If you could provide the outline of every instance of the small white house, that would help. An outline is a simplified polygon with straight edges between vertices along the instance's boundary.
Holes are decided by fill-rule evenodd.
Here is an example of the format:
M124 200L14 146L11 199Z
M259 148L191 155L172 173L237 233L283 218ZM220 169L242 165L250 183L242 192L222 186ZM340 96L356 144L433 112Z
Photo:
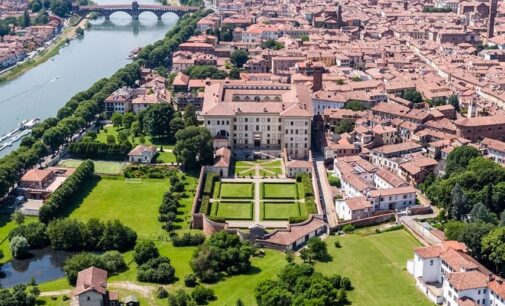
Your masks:
M139 163L148 164L152 162L157 153L157 149L156 146L137 145L133 150L131 150L128 154L129 162L132 163Z

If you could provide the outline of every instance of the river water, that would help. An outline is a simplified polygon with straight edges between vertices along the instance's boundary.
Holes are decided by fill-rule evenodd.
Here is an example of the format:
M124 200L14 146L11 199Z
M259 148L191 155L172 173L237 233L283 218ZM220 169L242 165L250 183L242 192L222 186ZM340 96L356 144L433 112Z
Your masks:
M86 31L83 38L72 40L68 46L61 49L58 55L11 81L0 84L0 136L17 127L20 121L36 117L43 119L56 115L57 111L76 93L86 89L101 78L110 76L118 69L130 62L126 57L132 49L146 45L164 37L165 33L175 24L178 18L175 14L166 13L160 22L154 14L147 13L141 14L138 21L132 21L127 13L116 12L107 22L102 18L92 22L92 27ZM116 4L129 3L129 0L93 0L98 4ZM18 147L19 142L13 146L0 152L0 157ZM160 4L152 0L140 0L140 4Z

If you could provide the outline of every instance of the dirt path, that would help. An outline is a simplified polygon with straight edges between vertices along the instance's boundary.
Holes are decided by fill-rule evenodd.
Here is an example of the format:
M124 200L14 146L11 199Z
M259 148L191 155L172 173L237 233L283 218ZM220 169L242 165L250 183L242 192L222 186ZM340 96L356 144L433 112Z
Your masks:
M108 287L114 289L114 288L119 289L123 289L136 292L146 298L151 299L153 298L153 293L156 288L151 285L142 285L134 283L127 281L122 281L118 282L114 282L108 283ZM71 289L66 289L62 290L52 291L47 291L41 292L40 296L48 296L67 295L71 295L73 290Z

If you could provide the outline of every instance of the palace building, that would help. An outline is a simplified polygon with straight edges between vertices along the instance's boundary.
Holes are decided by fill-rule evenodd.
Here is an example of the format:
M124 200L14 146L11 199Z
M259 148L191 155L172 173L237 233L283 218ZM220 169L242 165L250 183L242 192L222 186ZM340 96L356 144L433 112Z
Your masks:
M311 141L311 122L313 115L311 103L311 92L309 87L290 84L278 84L270 82L251 82L224 80L226 81L209 82L205 88L204 100L201 114L204 120L204 124L214 137L214 145L216 149L223 146L230 147L235 153L256 154L264 154L277 157L281 156L281 151L285 148L290 157L300 159L308 159Z

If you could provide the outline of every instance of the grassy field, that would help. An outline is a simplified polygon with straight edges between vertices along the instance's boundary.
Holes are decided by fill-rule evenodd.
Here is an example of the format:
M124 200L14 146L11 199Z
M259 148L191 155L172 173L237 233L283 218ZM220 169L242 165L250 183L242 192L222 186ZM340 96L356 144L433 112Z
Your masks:
M97 134L97 141L104 142L102 143L107 143L107 136L112 135L118 140L119 132L123 129L120 127L115 127L111 125L107 125L102 128ZM158 147L163 147L163 149L173 149L173 144L165 143L163 142L153 141L150 136L145 136L143 144L148 145L154 144ZM140 137L136 137L128 136L129 141L134 145L141 144Z
M99 174L104 174L113 175L120 174L123 169L127 164L122 162L106 161L93 161L95 165L95 172ZM59 163L59 166L64 167L70 167L75 168L79 166L84 160L72 159L67 159L63 160Z
M70 217L85 221L91 218L98 218L102 220L118 219L126 225L135 230L140 238L145 237L154 237L167 233L161 229L161 224L158 220L158 208L160 205L163 193L168 190L169 184L168 180L143 179L140 183L128 183L123 179L105 178L101 178L94 188L87 194L77 201L75 210L70 215Z
M331 236L326 239L332 260L324 263L318 262L314 264L316 271L329 275L336 273L350 277L354 290L348 292L348 297L352 305L402 306L407 305L431 305L427 299L415 287L414 281L405 270L406 261L413 256L413 248L421 245L404 230L364 236L356 234L351 234L343 236ZM286 263L284 253L267 249L264 258L252 257L252 269L248 274L230 277L210 286L215 292L218 299L208 304L214 306L234 306L237 299L241 299L245 305L256 305L254 295L254 289L258 283L264 280L276 279L279 272ZM170 291L174 291L178 288L190 289L184 287L183 280L184 276L192 272L188 262L196 248L192 247L175 248L168 242L156 242L161 254L170 258L176 272L177 282L167 287ZM128 271L109 278L109 283L126 280L135 282L136 267L132 260L132 251L125 253L125 260L129 267ZM39 284L42 291L65 289L69 287L65 280L61 279L45 284ZM166 305L166 300L159 300L152 298L147 305ZM334 248L334 240L340 240L341 248ZM48 305L60 305L51 301ZM48 302L47 298L43 299Z
M263 209L262 216L264 220L286 220L292 217L297 217L301 216L300 204L292 202L262 202Z
M231 219L250 220L252 219L253 211L253 207L251 202L222 202L216 203L212 203L213 207L215 205L217 206L216 213L217 217L223 217L227 219Z
M262 183L263 193L263 198L268 199L297 199L297 187L295 183Z
M220 197L223 198L252 198L253 196L253 184L251 183L235 183L221 182L220 188Z
M316 263L316 269L324 274L338 273L349 277L355 289L348 294L349 298L353 305L386 305L390 306L415 305L431 305L421 292L416 289L414 280L406 270L406 262L413 257L413 248L421 245L409 233L403 230L363 236L355 234L346 235L341 237L332 236L327 239L329 252L332 257L332 261L325 263ZM340 240L341 248L334 248L334 240Z
M157 157L157 161L163 163L174 163L176 162L176 158L173 152L159 152L158 156Z

